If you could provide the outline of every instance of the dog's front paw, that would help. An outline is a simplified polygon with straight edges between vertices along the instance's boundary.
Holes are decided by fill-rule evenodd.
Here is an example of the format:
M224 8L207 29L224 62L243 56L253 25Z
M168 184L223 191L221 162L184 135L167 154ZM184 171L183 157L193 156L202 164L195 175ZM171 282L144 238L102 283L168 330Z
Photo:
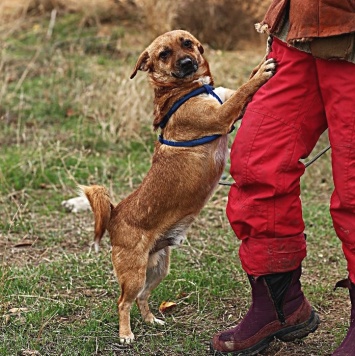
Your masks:
M119 343L123 345L128 345L132 343L133 343L134 339L134 335L131 331L130 335L120 335L119 338Z
M266 81L272 77L275 73L277 64L276 60L272 58L269 58L262 64L258 71L256 75L261 77L262 78Z

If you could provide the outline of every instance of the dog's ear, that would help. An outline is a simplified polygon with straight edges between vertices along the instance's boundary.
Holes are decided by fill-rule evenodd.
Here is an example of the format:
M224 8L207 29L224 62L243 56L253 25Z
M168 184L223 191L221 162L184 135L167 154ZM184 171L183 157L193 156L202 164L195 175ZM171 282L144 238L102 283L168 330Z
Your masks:
M130 79L133 79L137 73L138 70L147 71L148 69L148 63L149 55L147 51L146 50L142 52L138 59L134 69L130 77Z

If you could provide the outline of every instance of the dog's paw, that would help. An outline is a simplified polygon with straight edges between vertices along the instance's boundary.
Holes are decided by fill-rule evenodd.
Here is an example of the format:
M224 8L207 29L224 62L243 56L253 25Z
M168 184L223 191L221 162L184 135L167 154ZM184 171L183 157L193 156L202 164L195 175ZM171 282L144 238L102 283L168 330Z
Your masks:
M120 335L119 338L119 343L123 345L128 345L133 343L134 339L134 335L133 333L129 333L131 334L127 336L125 335Z
M83 211L89 210L91 209L90 204L86 197L84 196L80 196L78 197L72 198L68 200L64 201L61 202L61 205L68 211L73 213L77 213Z
M269 58L263 63L257 73L257 75L259 75L263 77L263 79L267 80L271 78L275 73L277 64L276 60L272 58Z

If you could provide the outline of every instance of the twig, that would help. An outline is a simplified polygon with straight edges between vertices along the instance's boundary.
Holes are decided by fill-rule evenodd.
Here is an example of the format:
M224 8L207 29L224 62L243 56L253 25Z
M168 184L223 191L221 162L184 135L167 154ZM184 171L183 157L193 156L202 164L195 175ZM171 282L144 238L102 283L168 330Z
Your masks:
M48 39L50 39L52 35L55 24L57 11L58 10L54 9L51 12L51 16L50 21L47 32L46 37Z

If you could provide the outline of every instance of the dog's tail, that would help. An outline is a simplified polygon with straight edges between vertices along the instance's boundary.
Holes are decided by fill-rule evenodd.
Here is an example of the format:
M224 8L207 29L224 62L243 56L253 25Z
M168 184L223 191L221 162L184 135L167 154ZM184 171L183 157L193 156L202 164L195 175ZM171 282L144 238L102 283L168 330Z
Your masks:
M108 226L110 220L111 212L114 206L111 202L109 194L106 188L101 186L96 185L88 186L78 185L80 190L87 198L89 202L94 215L95 221L95 234L94 241L95 251L98 252L101 239L103 236Z

